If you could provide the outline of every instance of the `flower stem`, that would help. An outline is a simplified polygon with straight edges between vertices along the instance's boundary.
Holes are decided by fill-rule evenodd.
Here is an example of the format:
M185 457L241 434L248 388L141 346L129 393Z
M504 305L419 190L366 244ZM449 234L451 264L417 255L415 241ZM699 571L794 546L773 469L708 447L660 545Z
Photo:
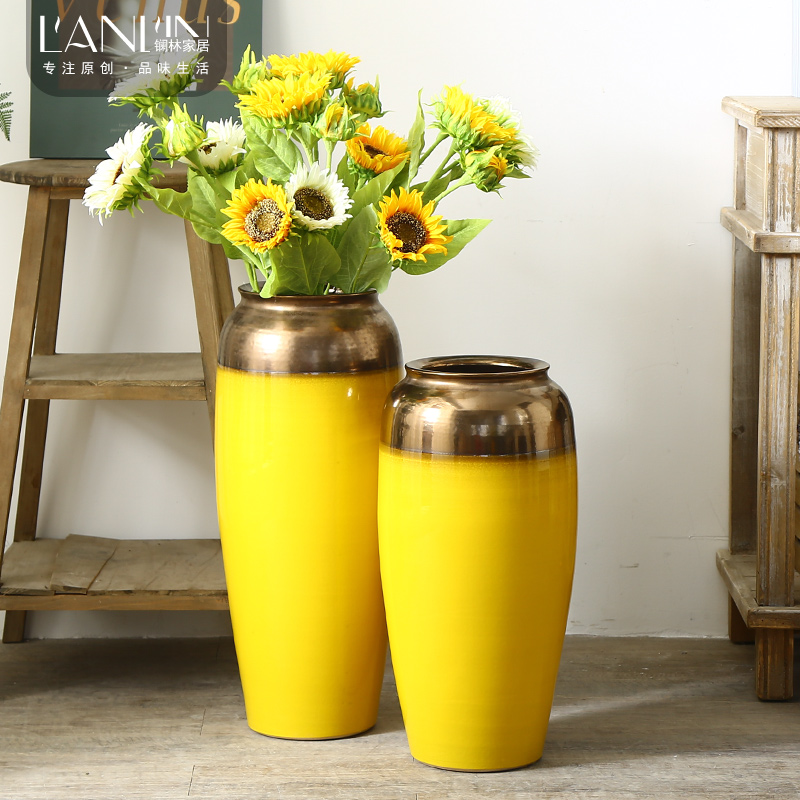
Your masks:
M450 186L444 191L437 196L434 200L435 205L439 203L442 199L454 191L461 187L472 183L472 181L468 176L464 175L455 183Z
M429 156L447 136L448 134L441 132L434 143L421 155L419 160L418 165L421 166Z
M259 292L256 268L249 259L245 258L244 261L248 277L251 287L255 292Z
M325 140L326 154L326 167L330 172L332 163L332 158L336 142L333 141Z
M310 166L313 164L318 162L318 152L313 151L301 138L300 143L302 147L308 161L308 165Z
M430 186L447 171L449 171L453 166L448 163L457 150L457 146L455 140L451 145L446 156L433 174L426 183L423 189L423 194L427 191Z

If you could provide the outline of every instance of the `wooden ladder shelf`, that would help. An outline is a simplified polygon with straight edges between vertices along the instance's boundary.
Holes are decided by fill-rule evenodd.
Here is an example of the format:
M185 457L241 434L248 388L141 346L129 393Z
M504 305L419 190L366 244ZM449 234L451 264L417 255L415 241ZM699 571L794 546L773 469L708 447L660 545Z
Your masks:
M0 413L0 517L3 525L0 540L0 610L6 610L3 642L22 641L26 612L32 610L159 610L228 609L219 540L121 540L72 535L62 539L36 539L37 523L50 400L59 399L193 400L207 403L213 431L216 360L221 326L234 306L227 260L221 247L199 239L188 222L185 227L201 352L195 353L57 354L56 344L70 200L81 198L98 161L49 159L17 162L0 167L0 180L29 186L27 208ZM20 442L22 453L13 541L5 551ZM178 166L167 170L158 185L183 190L186 185L186 169ZM23 438L22 422L26 404L27 412Z
M730 638L735 641L756 640L756 691L759 699L778 700L792 698L794 634L800 627L800 606L795 575L795 520L798 402L798 370L800 366L800 196L797 189L800 175L800 99L791 97L728 97L723 102L723 110L735 117L734 207L721 210L721 223L734 235L733 286L730 548L717 553L717 565L730 594Z

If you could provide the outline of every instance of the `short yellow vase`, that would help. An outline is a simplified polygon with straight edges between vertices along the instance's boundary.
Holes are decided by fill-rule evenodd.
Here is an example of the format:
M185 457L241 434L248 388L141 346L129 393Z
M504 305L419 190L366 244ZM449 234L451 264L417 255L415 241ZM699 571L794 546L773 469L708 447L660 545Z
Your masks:
M535 360L495 357L449 357L408 363L407 376L394 390L385 410L380 458L379 511L380 560L392 660L411 753L417 760L436 767L469 771L498 771L529 765L542 756L566 626L575 559L577 512L577 480L572 416L566 396L547 376L547 365Z
M396 329L374 293L320 297L282 297L265 300L244 288L242 301L223 330L216 393L216 465L218 510L230 609L248 723L256 732L295 740L336 738L361 733L375 724L386 656L386 631L379 574L376 519L378 445L381 411L387 394L397 380L400 354Z

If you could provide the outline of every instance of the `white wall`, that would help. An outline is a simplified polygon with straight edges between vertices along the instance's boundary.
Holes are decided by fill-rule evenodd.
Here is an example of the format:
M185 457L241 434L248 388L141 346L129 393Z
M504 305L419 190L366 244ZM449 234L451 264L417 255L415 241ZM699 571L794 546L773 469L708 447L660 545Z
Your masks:
M495 222L458 259L431 276L397 278L382 299L400 327L406 358L473 351L543 357L573 402L579 439L580 493L579 549L570 627L574 633L725 635L726 598L713 558L727 538L731 238L718 224L719 208L731 202L733 121L719 110L725 94L779 95L791 92L791 3L787 0L678 0L674 2L510 0L501 6L410 1L391 4L352 0L346 5L294 0L270 0L265 6L265 52L341 49L361 56L358 78L369 81L379 72L389 128L408 130L418 87L428 99L445 84L460 83L474 94L510 96L543 156L533 180L514 182L500 198L465 189L445 201L445 216L490 216ZM201 404L83 403L54 403L41 516L42 535L88 534L127 537L216 536L213 476L208 420ZM102 229L73 202L59 347L68 350L196 349L192 299L180 221L154 213L113 219ZM212 634L228 630L224 614L69 614L32 614L29 636ZM27 158L28 119L24 57L24 3L6 3L0 86L13 89L16 106L12 144L0 143L2 161ZM7 341L23 221L25 189L0 183L0 341ZM244 270L234 263L235 283L244 282Z

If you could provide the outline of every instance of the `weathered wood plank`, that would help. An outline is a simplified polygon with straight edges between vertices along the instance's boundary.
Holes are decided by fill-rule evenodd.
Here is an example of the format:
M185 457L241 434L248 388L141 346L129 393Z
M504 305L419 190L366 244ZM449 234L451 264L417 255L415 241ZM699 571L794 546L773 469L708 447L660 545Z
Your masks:
M206 398L213 438L215 425L215 387L220 333L228 305L227 297L220 295L219 267L224 262L227 275L227 259L221 246L208 243L198 237L188 219L185 223L185 230L190 266L206 392ZM228 295L230 295L230 281L228 277Z
M33 354L55 354L60 307L69 207L69 202L64 200L54 201L51 195L40 283L33 347ZM36 537L46 438L49 416L49 400L32 400L28 401L18 487L17 509L14 531L14 541L29 541ZM5 617L2 640L7 643L23 640L25 625L25 612L8 612Z
M3 797L26 800L124 797L128 800L175 800L179 798L315 800L623 800L795 800L800 779L800 716L795 705L774 706L757 702L749 688L753 678L752 650L717 639L566 637L544 756L538 765L510 772L476 775L425 768L411 757L392 672L387 668L377 726L361 737L323 742L294 742L259 736L248 729L231 639L46 640L0 649L0 699L3 721L0 731Z
M767 128L793 128L800 127L800 99L792 96L737 96L733 97L725 97L722 102L722 110L746 124L754 127Z
M0 165L0 181L36 187L46 187L83 189L87 187L89 179L96 169L99 159L31 159ZM177 161L172 167L163 163L159 165L164 175L154 180L155 185L164 188L172 188L185 191L186 185L187 167Z
M3 563L24 405L23 391L31 354L38 301L39 283L45 249L46 227L49 210L49 194L47 189L32 187L29 192L19 269L5 375L0 406L0 523L2 530L0 537L0 569Z
M758 446L758 429L761 268L761 259L738 240L734 240L733 249L732 328L730 484L730 544L732 553L755 549L757 526Z
M757 601L760 605L788 606L793 602L792 592L794 573L792 544L794 537L794 484L796 475L798 356L800 333L800 278L795 257L764 256L762 264L761 359L760 375L759 444L758 572Z
M117 548L119 540L106 538L76 535L68 535L60 548L55 561L49 586L55 594L86 594L95 579Z
M227 611L229 606L226 592L192 594L188 593L139 593L133 592L110 595L75 594L31 595L5 595L0 592L0 610L13 611L107 611Z
M148 540L122 541L88 591L90 595L127 593L148 594L160 593L201 595L224 592L226 587L219 540L176 540Z
M6 552L0 586L0 592L5 595L52 595L53 591L50 587L50 578L62 540L48 539L14 542Z
M740 211L728 206L720 211L720 223L753 252L758 253L788 254L800 252L800 232L785 232L763 231L762 222L747 210Z
M201 356L196 353L101 353L97 354L64 354L32 357L24 392L26 398L49 399L96 399L206 400Z

